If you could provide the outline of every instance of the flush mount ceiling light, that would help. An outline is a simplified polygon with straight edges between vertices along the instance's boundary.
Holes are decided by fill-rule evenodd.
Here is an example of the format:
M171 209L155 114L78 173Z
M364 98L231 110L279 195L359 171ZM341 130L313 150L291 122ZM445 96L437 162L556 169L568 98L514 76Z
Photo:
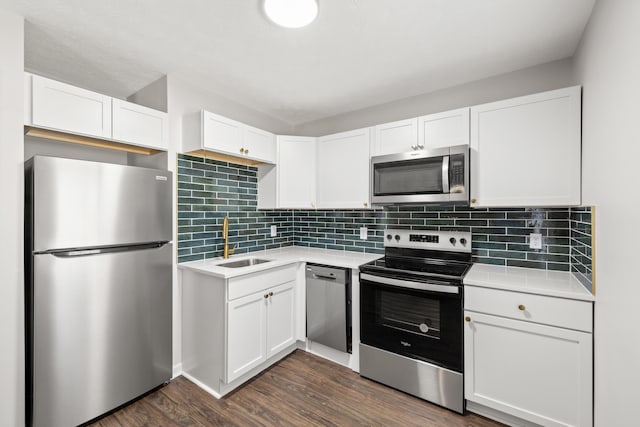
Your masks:
M269 19L278 25L288 28L300 28L310 24L317 17L318 11L318 5L316 0L264 0L264 9L265 13Z

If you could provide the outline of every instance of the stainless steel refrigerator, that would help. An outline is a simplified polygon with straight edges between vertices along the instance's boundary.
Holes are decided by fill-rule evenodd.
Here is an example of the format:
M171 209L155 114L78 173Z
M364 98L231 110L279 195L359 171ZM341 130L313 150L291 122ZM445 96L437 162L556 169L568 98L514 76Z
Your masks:
M81 424L115 408L170 380L172 372L172 175L168 171L41 156L36 156L25 163L25 223L26 379L27 425L54 427Z

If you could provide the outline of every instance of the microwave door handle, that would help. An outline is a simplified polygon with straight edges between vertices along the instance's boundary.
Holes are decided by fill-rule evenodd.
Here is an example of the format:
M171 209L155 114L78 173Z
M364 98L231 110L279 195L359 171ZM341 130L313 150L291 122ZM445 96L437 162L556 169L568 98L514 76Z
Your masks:
M442 193L444 194L448 194L450 190L449 181L449 157L451 156L443 156L442 171Z

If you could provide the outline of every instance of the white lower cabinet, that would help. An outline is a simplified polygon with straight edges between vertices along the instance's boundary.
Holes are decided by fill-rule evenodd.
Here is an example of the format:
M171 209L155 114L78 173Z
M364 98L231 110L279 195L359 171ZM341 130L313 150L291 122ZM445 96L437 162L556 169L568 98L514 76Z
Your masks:
M228 383L262 363L266 360L266 301L261 292L228 302L227 361L227 368L226 377Z
M586 311L592 314L592 303L588 302L474 287L465 287L465 328L464 333L465 355L465 399L481 405L543 426L591 426L593 422L592 411L593 381L592 377L593 347L591 316L587 319L584 315ZM520 303L513 306L498 307L483 313L478 311L494 305L494 301L511 301ZM581 324L571 326L581 330L569 329L564 323L576 319L584 319ZM539 319L550 324L536 323L530 319ZM554 304L545 304L545 299Z
M186 269L182 271L182 361L183 375L217 397L221 397L296 348L296 317L295 292L298 267L296 263L227 279L211 276Z
M291 281L273 288L268 289L228 302L227 355L227 363L226 382L228 383L238 378L245 373L265 362L268 358L275 355L295 342L294 329L294 290L295 282Z

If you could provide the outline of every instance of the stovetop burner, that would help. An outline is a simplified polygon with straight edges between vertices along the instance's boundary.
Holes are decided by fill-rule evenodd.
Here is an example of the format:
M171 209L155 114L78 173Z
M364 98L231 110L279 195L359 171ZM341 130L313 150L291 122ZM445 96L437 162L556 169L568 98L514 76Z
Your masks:
M361 271L370 273L397 274L405 277L413 275L421 278L430 277L462 282L464 276L471 266L471 235L467 232L453 232L402 230L385 230L385 256L361 266Z

